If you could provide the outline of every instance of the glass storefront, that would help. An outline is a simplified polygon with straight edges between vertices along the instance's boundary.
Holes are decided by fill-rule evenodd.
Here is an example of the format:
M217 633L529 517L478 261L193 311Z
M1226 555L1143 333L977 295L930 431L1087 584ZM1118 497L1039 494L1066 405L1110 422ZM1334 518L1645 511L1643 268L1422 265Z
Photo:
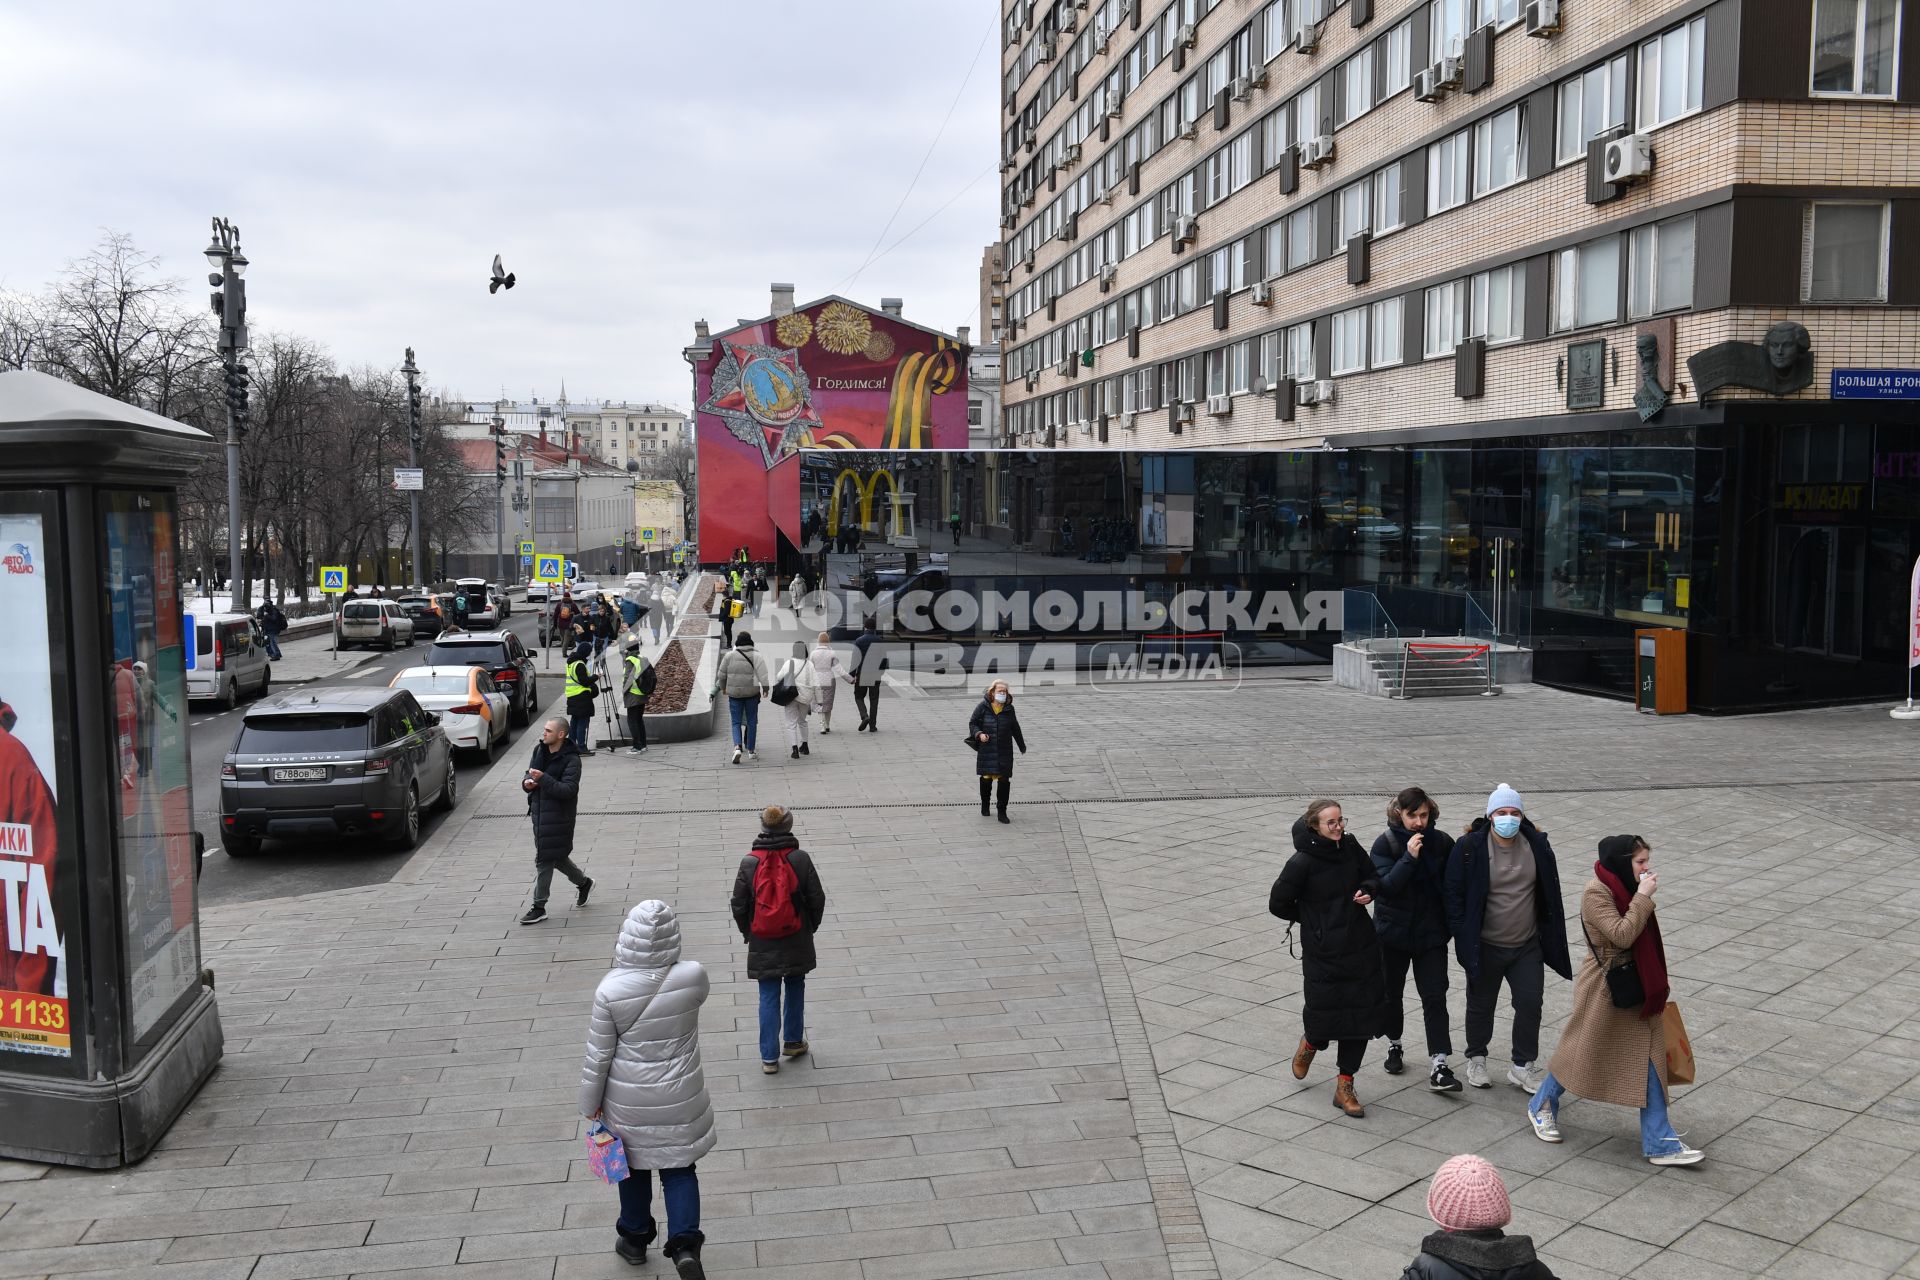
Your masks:
M1184 592L1371 592L1400 635L1486 635L1494 618L1503 637L1533 649L1536 680L1617 696L1630 695L1632 631L1651 626L1689 630L1692 705L1725 710L1901 695L1907 577L1920 541L1920 422L1886 422L1823 404L1788 421L1779 406L1727 411L1727 421L1697 426L1546 434L1351 450L1167 453L1070 451L889 454L816 452L803 459L801 511L821 521L827 585L877 590L936 583L965 591L1060 591L1072 598L1120 585L1169 606ZM1340 636L1301 608L1265 613L1154 622L1169 632L1200 629L1241 642L1251 659L1323 662ZM938 629L960 638L1010 634L1005 617ZM1142 626L1080 627L1080 639L1141 634Z

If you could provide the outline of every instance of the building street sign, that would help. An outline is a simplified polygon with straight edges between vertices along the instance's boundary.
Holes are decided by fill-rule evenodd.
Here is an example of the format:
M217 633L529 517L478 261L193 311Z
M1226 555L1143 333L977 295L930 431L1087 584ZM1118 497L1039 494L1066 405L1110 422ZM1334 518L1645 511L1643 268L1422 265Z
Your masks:
M1831 371L1830 399L1920 400L1920 370L1883 368L1836 368Z
M320 588L323 593L345 593L348 589L347 570L345 566L322 566L320 570Z

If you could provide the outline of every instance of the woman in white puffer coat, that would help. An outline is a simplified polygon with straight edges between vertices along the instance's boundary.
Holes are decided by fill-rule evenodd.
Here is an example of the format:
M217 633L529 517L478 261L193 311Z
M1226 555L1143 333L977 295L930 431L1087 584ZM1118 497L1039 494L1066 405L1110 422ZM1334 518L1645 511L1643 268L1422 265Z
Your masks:
M695 1164L716 1142L714 1113L704 1082L698 1042L698 1011L709 995L710 982L702 965L680 959L682 934L671 906L649 899L629 910L616 945L615 966L601 981L595 993L579 1103L582 1116L601 1119L622 1141L631 1173L619 1186L621 1206L615 1251L629 1263L640 1264L658 1229L651 1212L651 1171L659 1170L667 1220L667 1239L662 1250L685 1280L704 1280L699 1256L704 1237L699 1228L699 1192Z

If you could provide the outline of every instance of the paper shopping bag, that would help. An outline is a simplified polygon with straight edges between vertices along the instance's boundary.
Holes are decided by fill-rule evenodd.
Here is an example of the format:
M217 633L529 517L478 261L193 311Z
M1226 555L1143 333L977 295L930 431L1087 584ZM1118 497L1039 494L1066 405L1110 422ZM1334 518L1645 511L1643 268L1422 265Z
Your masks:
M630 1170L620 1137L599 1121L593 1121L585 1134L590 1165L595 1175L608 1184L616 1185L627 1179Z
M1669 1084L1690 1084L1694 1082L1696 1065L1692 1046L1680 1010L1676 1004L1669 1000L1662 1013L1666 1045Z

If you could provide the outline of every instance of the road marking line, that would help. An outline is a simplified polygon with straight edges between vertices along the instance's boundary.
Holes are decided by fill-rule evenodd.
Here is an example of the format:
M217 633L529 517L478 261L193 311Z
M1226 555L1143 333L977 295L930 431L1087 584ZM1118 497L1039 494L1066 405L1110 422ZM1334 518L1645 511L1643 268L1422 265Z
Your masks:
M344 674L342 678L349 679L362 678L374 674L377 669L371 666L369 666Z

